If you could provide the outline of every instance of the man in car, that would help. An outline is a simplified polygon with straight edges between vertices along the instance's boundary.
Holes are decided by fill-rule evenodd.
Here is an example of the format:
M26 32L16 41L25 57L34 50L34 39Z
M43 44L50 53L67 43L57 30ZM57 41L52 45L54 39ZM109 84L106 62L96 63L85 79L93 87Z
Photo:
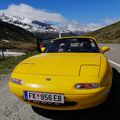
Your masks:
M59 48L58 52L65 52L66 48L65 44L63 43L61 43Z

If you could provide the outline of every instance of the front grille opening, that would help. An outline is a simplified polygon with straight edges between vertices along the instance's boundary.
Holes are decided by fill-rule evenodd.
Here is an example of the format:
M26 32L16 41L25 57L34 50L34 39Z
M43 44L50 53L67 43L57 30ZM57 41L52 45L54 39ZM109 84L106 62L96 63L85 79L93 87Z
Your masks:
M74 106L78 103L77 102L69 101L65 101L65 103L63 104L59 103L55 103L45 102L31 101L28 102L33 102L39 104L39 105L52 106L58 107L67 106Z
M41 102L40 104L43 104L49 106L47 105L52 106L59 106L57 107L62 106L74 106L78 103L75 102L67 101L63 104L55 103L45 103Z

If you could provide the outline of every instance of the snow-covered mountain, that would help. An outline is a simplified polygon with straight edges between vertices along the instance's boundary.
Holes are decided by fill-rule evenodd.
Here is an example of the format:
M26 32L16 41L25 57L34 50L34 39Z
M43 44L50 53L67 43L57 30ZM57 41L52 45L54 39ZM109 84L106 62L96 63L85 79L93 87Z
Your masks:
M33 20L26 18L14 16L9 17L11 16L5 16L7 15L3 14L1 15L0 16L0 20L14 25L21 27L28 31L35 33L35 32L46 33L70 33L70 31L63 28L61 28L57 26L41 22L37 20Z

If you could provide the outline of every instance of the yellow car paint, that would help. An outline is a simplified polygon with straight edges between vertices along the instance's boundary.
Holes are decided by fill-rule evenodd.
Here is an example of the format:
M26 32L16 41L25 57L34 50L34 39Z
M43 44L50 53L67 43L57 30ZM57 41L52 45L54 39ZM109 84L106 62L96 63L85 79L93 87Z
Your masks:
M20 99L25 102L30 104L33 106L46 109L57 110L70 110L83 109L95 106L104 102L109 94L112 82L112 69L107 60L105 56L102 52L98 53L43 53L29 58L23 61L19 64L16 67L13 71L10 78L14 78L18 79L23 80L24 84L20 85L13 83L10 79L9 83L9 87L10 91ZM51 105L34 102L28 101L24 101L24 91L42 92L49 93L63 94L65 99L66 104L67 103L77 103L75 104L55 105ZM75 86L78 83L96 83L100 86L99 87L95 89L76 89ZM68 37L58 38L57 40L61 39L72 38L86 38L93 39L95 42L95 39L90 37L77 37L71 36L73 37Z

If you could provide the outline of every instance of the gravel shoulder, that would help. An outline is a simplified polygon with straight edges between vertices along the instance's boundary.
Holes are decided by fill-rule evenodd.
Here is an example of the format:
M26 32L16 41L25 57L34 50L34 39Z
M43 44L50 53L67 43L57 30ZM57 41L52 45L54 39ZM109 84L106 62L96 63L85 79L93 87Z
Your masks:
M16 97L9 92L8 85L9 75L4 75L0 76L0 120L45 120L47 119L35 113L29 105L25 104L22 102Z

